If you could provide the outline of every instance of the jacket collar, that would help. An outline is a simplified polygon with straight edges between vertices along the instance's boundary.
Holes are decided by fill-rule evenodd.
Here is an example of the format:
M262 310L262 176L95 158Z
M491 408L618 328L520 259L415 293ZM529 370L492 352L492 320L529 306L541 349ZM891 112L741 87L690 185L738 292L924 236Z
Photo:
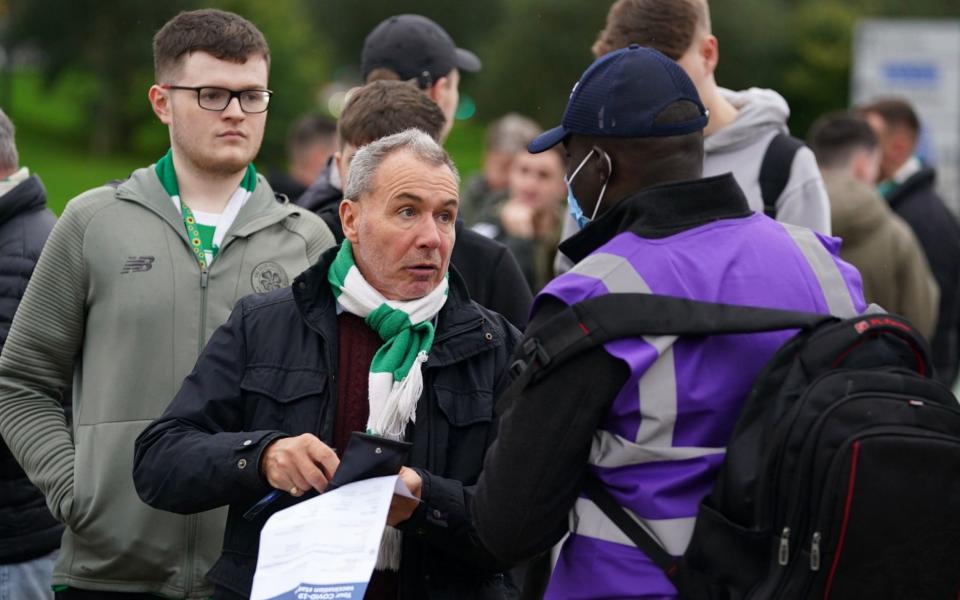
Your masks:
M186 242L187 238L183 222L183 218L166 192L156 174L154 165L137 170L117 188L117 198L140 204L157 214L173 227ZM267 180L258 173L256 186L251 196L240 210L224 240L224 246L231 237L246 237L264 228L283 220L289 214L277 200Z
M0 198L0 223L4 223L20 214L41 210L46 207L46 191L39 177L33 175L14 187Z
M316 179L298 199L294 202L304 208L313 212L318 212L328 209L336 209L343 197L342 189L334 184L333 177L336 172L332 156Z
M887 198L890 205L895 208L902 202L922 188L934 186L936 176L936 172L933 168L924 167L909 177L901 184L895 187L889 194Z
M646 238L662 238L721 219L742 218L752 214L742 191L737 184L732 174L727 174L695 180L677 182L650 187L628 196L606 213L560 245L560 250L574 262L578 262L619 234L628 231Z
M448 365L495 346L482 336L482 326L485 322L484 316L470 298L465 283L455 269L450 268L448 299L438 315L435 340L427 363L428 367ZM293 296L299 313L309 327L323 336L328 343L336 343L336 303L327 278L327 272L340 247L333 247L324 252L315 264L295 278L292 287ZM494 336L496 343L502 343L503 335Z

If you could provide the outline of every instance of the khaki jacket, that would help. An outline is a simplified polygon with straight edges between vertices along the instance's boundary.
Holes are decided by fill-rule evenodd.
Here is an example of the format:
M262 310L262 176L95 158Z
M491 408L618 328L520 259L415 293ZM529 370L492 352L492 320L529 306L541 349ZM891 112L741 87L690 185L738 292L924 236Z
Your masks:
M163 413L212 332L226 320L238 298L286 286L334 241L321 220L303 209L277 203L267 181L260 176L253 194L242 208L208 269L202 272L191 250L182 219L151 167L138 170L121 186L96 188L71 201L50 236L19 309L0 360L0 432L26 473L45 495L52 513L67 525L52 584L93 590L148 592L179 598L201 598L212 592L204 576L219 555L223 537L225 510L184 516L149 508L136 494L132 479L134 439L151 421ZM66 424L58 396L73 380L73 431Z
M923 251L911 228L891 210L885 201L871 188L844 174L826 172L824 178L831 205L831 214L834 235L843 239L840 251L841 258L857 267L862 276L864 297L868 302L878 304L889 312L905 316L930 341L935 330L938 312L939 290Z

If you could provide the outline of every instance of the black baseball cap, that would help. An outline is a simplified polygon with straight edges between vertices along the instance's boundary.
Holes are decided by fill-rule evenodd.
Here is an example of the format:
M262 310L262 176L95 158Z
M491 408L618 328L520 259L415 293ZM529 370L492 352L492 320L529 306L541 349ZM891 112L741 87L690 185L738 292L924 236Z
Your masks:
M708 115L690 78L678 64L658 51L637 45L632 45L597 59L583 74L571 92L561 125L545 132L533 140L528 147L529 152L536 153L547 150L573 134L601 137L621 137L630 138L676 136L701 130L707 125ZM660 124L655 122L662 111L677 101L689 101L699 109L699 116L686 121Z
M386 68L396 72L402 80L416 79L421 87L426 87L456 68L462 71L475 72L480 70L481 62L474 53L456 46L447 32L435 22L423 16L414 14L404 14L390 17L378 25L365 39L361 57L361 68L364 79L376 68Z

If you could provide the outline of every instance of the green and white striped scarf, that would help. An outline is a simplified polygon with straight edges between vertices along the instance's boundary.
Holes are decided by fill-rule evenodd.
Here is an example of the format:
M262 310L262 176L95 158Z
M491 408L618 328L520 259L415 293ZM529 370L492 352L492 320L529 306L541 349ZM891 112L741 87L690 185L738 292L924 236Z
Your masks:
M374 355L369 372L369 415L366 432L392 439L402 439L407 424L415 421L417 403L423 389L422 366L426 361L434 339L435 331L433 320L446 302L448 293L448 280L446 275L436 288L423 298L409 301L389 301L366 281L355 264L351 243L345 239L328 272L328 280L340 306L347 312L363 318L368 326L379 334L384 343ZM402 534L388 525L385 531L376 567L381 570L399 570Z
M366 281L355 264L351 243L345 239L328 272L328 279L338 302L345 311L365 319L368 326L379 334L384 343L375 354L371 363L369 381L369 417L367 425L368 432L393 439L402 439L407 423L415 421L416 405L423 388L421 366L426 360L434 339L435 330L432 321L446 301L448 285L446 276L432 292L422 298L409 301L389 301Z
M247 166L246 172L237 190L233 193L222 214L215 230L210 247L206 247L202 242L198 224L191 209L180 200L179 186L174 166L172 148L155 164L155 169L162 186L183 216L184 224L194 253L201 267L206 269L215 256L226 234L242 207L251 196L256 186L256 171L252 163Z

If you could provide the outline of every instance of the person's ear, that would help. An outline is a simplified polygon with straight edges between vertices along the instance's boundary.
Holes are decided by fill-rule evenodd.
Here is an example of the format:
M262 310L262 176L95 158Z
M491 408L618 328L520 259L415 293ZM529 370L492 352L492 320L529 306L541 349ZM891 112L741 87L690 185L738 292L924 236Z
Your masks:
M359 202L344 198L341 202L339 208L339 214L345 238L355 245L358 240L358 228L360 216L362 209Z
M719 50L717 38L711 34L706 34L700 42L700 46L699 53L701 57L705 75L713 75L719 62Z
M347 166L344 160L343 155L341 150L337 150L334 154L334 166L340 179L340 184L342 189L346 187L346 180L348 173Z
M609 180L612 174L612 157L603 149L598 146L594 146L594 154L592 163L601 184L609 183Z
M441 101L449 87L449 77L441 77L424 90L429 98L437 105L442 106Z
M852 153L849 165L849 171L853 178L859 181L866 183L871 159L872 159L871 153L865 149L859 148Z
M916 144L916 140L914 135L904 127L899 127L893 132L891 146L898 161L901 164L909 159L913 153Z
M164 124L169 125L172 119L171 115L172 111L170 103L170 99L169 90L162 89L159 85L153 84L148 91L148 96L152 109L160 121Z

